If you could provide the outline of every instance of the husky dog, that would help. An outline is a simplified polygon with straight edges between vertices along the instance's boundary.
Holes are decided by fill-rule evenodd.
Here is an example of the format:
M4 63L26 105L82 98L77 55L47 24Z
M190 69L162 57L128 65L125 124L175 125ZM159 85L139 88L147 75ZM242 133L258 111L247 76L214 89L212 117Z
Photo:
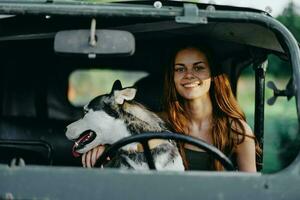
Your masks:
M67 126L66 136L70 140L76 141L73 150L74 157L86 152L99 145L112 144L121 139L133 135L140 134L144 132L160 132L167 131L165 123L154 113L148 110L142 105L133 100L137 90L134 88L122 88L121 82L118 79L114 84L111 93L99 96L90 101L84 108L85 113L82 119L80 119ZM183 162L175 142L163 140L151 150L156 168L159 170L184 170ZM117 163L119 168L142 169L149 169L143 153L137 150L139 149L137 144L133 143L123 147L119 154Z

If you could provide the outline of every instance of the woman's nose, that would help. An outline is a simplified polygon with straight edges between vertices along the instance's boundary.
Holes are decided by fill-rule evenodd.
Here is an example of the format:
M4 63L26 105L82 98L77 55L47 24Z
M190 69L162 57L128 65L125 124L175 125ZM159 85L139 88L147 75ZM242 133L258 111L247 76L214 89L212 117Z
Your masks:
M194 75L192 70L186 70L185 75L184 77L189 79L194 78Z

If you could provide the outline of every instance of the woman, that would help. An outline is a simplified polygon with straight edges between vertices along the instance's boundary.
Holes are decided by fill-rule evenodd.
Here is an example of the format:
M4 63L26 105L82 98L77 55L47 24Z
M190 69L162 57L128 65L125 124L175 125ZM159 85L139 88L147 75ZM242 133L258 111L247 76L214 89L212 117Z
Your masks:
M255 137L249 126L245 121L245 117L233 95L228 78L225 74L220 72L219 68L212 63L211 54L204 48L190 46L182 48L177 51L170 67L167 69L165 77L165 91L164 102L166 121L168 121L173 131L196 137L205 141L215 146L231 158L236 165L238 170L249 172L256 172L256 152L259 152L259 148L255 142ZM193 146L186 144L180 144L181 153L185 162L186 169L197 170L223 170L223 166L218 161L213 161L207 153ZM104 148L101 145L82 156L82 162L84 167L91 167L95 164L96 160L102 153Z
M175 132L183 133L203 140L215 146L232 159L239 171L256 172L256 153L261 151L255 141L255 137L249 126L245 120L245 116L239 107L230 87L230 83L226 75L221 72L220 68L212 63L211 55L208 49L190 46L182 48L176 52L174 61L167 70L165 77L165 93L164 104L167 115L167 119L170 125ZM181 153L185 161L186 169L211 170L223 170L222 165L216 161L212 161L208 154L190 145L181 145Z

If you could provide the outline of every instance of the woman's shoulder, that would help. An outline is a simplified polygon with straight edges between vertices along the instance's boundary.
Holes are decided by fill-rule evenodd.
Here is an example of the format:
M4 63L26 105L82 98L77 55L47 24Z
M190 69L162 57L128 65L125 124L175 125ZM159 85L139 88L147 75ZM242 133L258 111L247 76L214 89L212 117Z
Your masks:
M233 131L237 133L242 134L246 136L249 136L250 138L254 137L254 134L250 126L245 120L241 119L230 119L231 123L231 127L232 131Z

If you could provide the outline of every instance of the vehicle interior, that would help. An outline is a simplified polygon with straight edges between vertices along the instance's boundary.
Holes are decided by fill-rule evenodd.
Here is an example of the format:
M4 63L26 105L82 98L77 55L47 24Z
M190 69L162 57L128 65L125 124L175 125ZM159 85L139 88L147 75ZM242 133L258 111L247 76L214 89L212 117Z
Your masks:
M245 70L252 75L252 87L256 92L246 104L251 104L252 128L263 149L263 159L267 156L265 135L267 134L264 128L264 108L268 99L264 96L265 90L270 90L271 96L275 96L274 103L277 97L283 96L296 102L293 97L296 92L293 84L284 83L280 89L285 89L280 93L276 93L274 87L265 88L266 60L273 56L285 62L289 80L293 81L293 72L291 60L291 51L286 43L286 39L273 29L250 20L222 20L218 18L202 17L199 22L193 16L194 4L185 4L181 2L173 2L168 9L177 13L176 6L183 8L185 12L184 16L170 18L133 15L124 16L99 14L94 17L90 14L63 14L53 11L37 13L29 7L26 14L18 13L11 15L8 10L0 20L0 49L1 55L0 76L0 163L6 166L61 166L82 167L81 160L72 156L72 151L73 142L68 140L65 135L65 129L67 125L81 117L83 113L82 107L92 98L97 95L109 92L112 84L116 79L120 79L127 87L134 85L138 91L136 100L155 112L162 112L161 99L163 95L163 77L165 68L173 51L179 43L192 42L209 46L213 51L218 64L229 77L234 94L238 97L240 90L248 91L239 87L239 80ZM85 30L90 33L94 22L97 30L116 30L129 31L135 38L135 52L131 55L122 55L114 54L106 55L99 53L79 53L57 52L54 46L57 33L62 31L79 30ZM285 146L293 146L293 152L285 156L286 162L281 167L280 171L291 164L297 158L299 147L295 145L298 140L298 133L294 140L288 142ZM236 11L238 8L204 4L200 4L195 7L211 12L218 11ZM267 13L247 8L240 10L269 17ZM95 72L100 74L99 78L90 79L92 75L86 75ZM264 162L259 172L264 172ZM81 100L77 95L82 89ZM293 108L296 114L297 107L294 103ZM295 119L298 126L298 119L296 115ZM85 85L84 81L90 82Z

